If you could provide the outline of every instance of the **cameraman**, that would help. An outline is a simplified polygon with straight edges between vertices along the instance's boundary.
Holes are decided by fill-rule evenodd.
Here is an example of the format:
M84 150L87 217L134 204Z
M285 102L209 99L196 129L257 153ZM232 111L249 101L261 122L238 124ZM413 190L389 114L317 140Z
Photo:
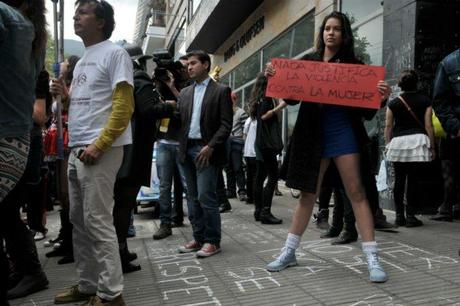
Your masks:
M127 273L141 270L141 266L132 264L131 261L137 258L136 254L128 252L127 239L126 241L131 215L131 210L135 207L137 195L141 186L149 186L151 173L153 146L155 139L156 121L164 117L171 117L176 107L176 102L173 100L163 102L156 91L152 80L145 71L147 59L152 58L149 56L144 56L141 47L130 44L126 44L122 47L127 51L131 58L134 70L134 93L135 107L133 116L131 120L132 130L132 144L124 146L124 154L123 161L116 178L114 193L115 204L113 213L115 226L118 238L120 255L123 272Z
M166 238L172 234L172 227L183 225L183 199L182 195L185 187L185 180L182 168L179 161L179 142L181 122L178 116L167 119L162 119L158 133L156 164L158 176L160 181L160 228L153 234L153 239L157 240ZM187 57L181 57L178 62L173 62L168 53L163 53L163 58L154 54L154 61L158 64L153 77L159 93L166 99L177 100L180 90L189 84L187 69L188 61ZM172 208L171 193L173 181L174 179L174 213Z

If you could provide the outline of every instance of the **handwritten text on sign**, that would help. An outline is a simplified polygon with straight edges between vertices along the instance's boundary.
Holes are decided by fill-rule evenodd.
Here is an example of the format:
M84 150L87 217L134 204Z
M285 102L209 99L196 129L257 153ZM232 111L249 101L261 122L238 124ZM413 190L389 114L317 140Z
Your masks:
M276 58L271 61L276 71L275 76L269 79L266 95L270 97L305 101L349 106L379 109L381 104L381 96L377 89L377 84L379 80L384 80L385 72L384 67L349 64L323 63L325 62L293 60Z

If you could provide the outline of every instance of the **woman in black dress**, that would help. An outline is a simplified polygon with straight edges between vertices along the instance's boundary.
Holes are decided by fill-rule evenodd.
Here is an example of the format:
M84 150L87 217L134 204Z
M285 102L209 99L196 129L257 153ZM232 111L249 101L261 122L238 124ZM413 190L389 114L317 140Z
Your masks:
M401 73L398 82L398 86L402 89L402 94L389 102L386 112L386 118L385 131L386 157L388 161L393 162L395 172L394 199L396 214L395 224L399 226L414 227L423 225L422 221L414 217L417 210L417 181L426 174L424 165L433 159L435 154L434 134L433 129L431 100L426 96L417 91L418 77L414 70L406 70ZM405 208L403 199L406 193L407 205Z
M383 282L387 281L387 276L379 262L377 252L377 245L374 238L373 220L364 188L360 177L359 160L359 148L369 141L366 131L363 125L363 119L369 119L375 114L375 110L302 102L292 136L286 184L288 187L301 190L301 197L294 214L285 247L279 257L267 266L268 271L279 271L291 266L297 265L295 251L299 246L301 237L307 227L324 174L332 160L339 172L349 199L352 203L359 231L363 240L362 247L367 259L371 282ZM349 19L343 14L339 12L331 12L323 21L317 39L316 52L308 55L302 59L327 62L361 64L354 54L354 41ZM385 81L379 81L376 85L382 97L385 101L391 92L390 88ZM273 76L276 72L271 64L267 64L266 75ZM285 101L289 104L295 104L300 101Z

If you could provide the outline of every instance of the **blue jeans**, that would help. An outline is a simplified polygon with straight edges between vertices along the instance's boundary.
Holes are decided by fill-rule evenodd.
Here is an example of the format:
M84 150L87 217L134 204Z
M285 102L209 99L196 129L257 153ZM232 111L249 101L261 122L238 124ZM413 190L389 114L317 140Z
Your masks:
M156 161L157 171L160 184L160 196L159 200L160 206L160 218L161 224L171 224L172 220L171 215L172 210L171 193L173 179L175 167L177 165L184 187L186 187L184 175L181 163L179 161L179 145L160 143L158 145ZM180 205L182 210L182 203L176 203L176 205Z
M197 167L195 160L202 148L200 145L195 145L188 148L186 155L186 159L183 167L187 182L188 200L189 217L191 221L193 229L193 235L196 242L203 243L211 243L219 246L221 238L221 220L216 192L218 173L220 167L212 165L202 168Z

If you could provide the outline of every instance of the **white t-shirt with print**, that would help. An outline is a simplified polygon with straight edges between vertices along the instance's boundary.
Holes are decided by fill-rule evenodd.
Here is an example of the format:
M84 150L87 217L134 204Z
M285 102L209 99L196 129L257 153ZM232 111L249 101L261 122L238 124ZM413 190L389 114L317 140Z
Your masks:
M71 87L70 94L69 117L69 147L88 145L94 142L100 135L107 122L112 111L113 93L118 83L126 82L133 86L133 68L131 60L127 52L121 47L107 40L97 44L87 47L83 56L78 62L74 70L74 76ZM116 139L112 146L120 146L132 143L132 138L131 125L129 124L123 134Z
M257 120L250 117L248 118L247 118L244 125L243 132L246 136L243 153L244 157L256 157L255 146L256 135L257 127Z

